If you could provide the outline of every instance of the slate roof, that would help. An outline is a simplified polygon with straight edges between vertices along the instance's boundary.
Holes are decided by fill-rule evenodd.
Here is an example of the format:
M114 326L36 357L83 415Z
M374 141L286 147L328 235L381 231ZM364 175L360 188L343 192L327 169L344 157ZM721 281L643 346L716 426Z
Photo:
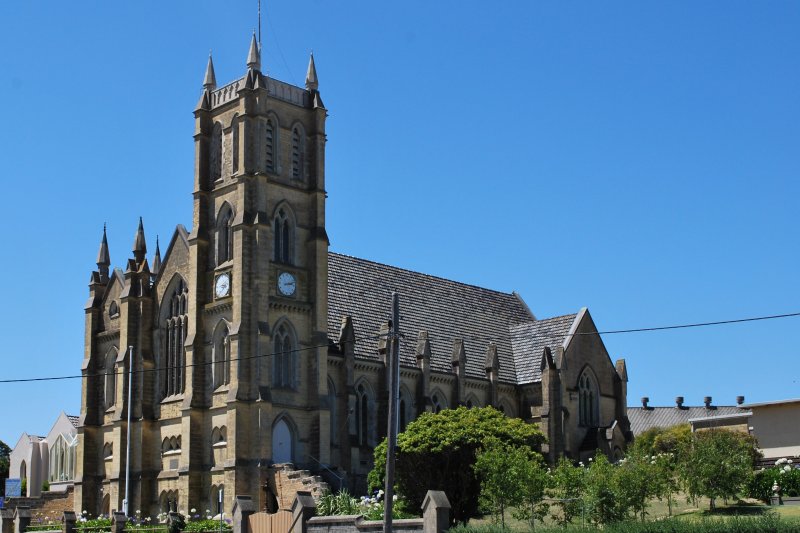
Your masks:
M431 347L431 369L438 372L452 372L452 355L454 339L463 338L467 360L466 373L468 377L485 378L485 356L490 341L496 343L500 367L499 376L501 381L512 383L526 383L536 380L541 354L534 351L545 341L517 341L516 336L552 331L554 340L562 342L571 322L564 327L567 317L537 321L523 301L515 293L504 293L336 253L329 253L328 274L328 336L333 341L338 340L342 317L351 315L356 337L355 354L357 358L378 360L378 339L358 340L379 334L381 326L391 315L391 294L394 290L400 294L401 331L405 334L400 346L401 365L417 366L415 352L419 331L427 330ZM528 328L514 329L524 323Z
M651 428L660 427L665 428L681 424L688 424L690 419L741 414L748 411L737 406L713 406L709 408L702 406L693 407L685 406L679 409L675 406L668 407L628 407L627 412L634 437Z
M66 415L71 424L76 428L78 427L80 417L75 415Z
M520 383L541 382L541 356L545 347L550 347L554 357L556 346L562 346L570 329L578 314L571 314L515 325L510 328L517 372L517 377Z

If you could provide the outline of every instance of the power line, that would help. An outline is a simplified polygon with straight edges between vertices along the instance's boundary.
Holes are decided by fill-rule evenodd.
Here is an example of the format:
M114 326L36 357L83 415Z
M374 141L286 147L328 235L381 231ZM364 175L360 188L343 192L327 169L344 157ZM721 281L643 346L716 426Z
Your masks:
M471 340L529 340L539 338L546 338L591 335L605 335L649 332L704 327L788 318L800 316L800 312L790 313L736 319L662 326L623 329L594 332L579 332L563 334L551 332L505 336L464 336L459 338ZM328 347L339 343L331 342L330 343L302 348L297 348L289 352L275 352L267 354L259 354L184 365L135 370L134 373L143 373L191 367L212 365L219 362L238 361L272 356L287 353L292 353ZM81 379L85 377L101 377L118 374L118 372L102 372L90 375L70 375L32 378L4 379L0 380L0 384L52 381L75 379ZM354 343L388 337L386 333L358 338L350 342ZM437 335L428 335L428 339L445 338ZM403 340L403 344L407 347L411 347L410 341ZM449 340L460 337L450 337ZM410 336L403 336L406 340Z

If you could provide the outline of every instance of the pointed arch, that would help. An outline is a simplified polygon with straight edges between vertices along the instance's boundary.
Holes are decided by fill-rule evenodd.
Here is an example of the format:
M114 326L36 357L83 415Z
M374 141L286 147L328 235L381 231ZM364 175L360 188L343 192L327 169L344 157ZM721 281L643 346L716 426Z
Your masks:
M439 389L434 389L431 394L431 399L432 411L437 414L443 410L448 408L446 397Z
M231 359L229 333L229 326L225 320L221 319L218 323L214 331L212 345L213 354L212 355L213 364L212 369L212 384L214 390L230 383L230 371Z
M305 178L305 150L306 138L303 126L299 123L295 123L292 127L291 166L291 173L292 179L301 180Z
M161 396L165 397L183 393L184 388L185 356L184 342L186 338L188 298L188 285L182 276L175 274L169 284L162 300L160 311L160 327L163 333L163 340L161 344L162 354L159 359L161 386Z
M264 142L264 167L266 172L276 174L280 174L280 158L279 133L280 129L278 118L274 113L270 113L267 118L260 120L260 125Z
M295 436L297 432L295 424L288 414L282 413L276 418L272 428L272 459L274 463L291 463L294 459L294 450Z
M272 355L273 365L272 372L273 382L273 386L285 388L296 388L299 384L298 376L299 370L299 355L297 351L297 338L294 328L289 320L285 318L280 318L273 329Z
M112 347L106 354L103 362L104 382L104 403L105 409L109 409L115 405L116 397L116 362L118 355L117 347Z
M579 425L589 427L599 427L599 391L597 379L590 366L586 365L581 372L578 379L577 386L579 398Z
M232 119L231 124L231 139L232 161L232 170L231 174L235 175L239 171L240 161L239 151L240 149L240 118L238 114L235 114Z
M480 403L476 396L474 394L470 394L467 398L465 404L466 407L471 409L472 408L480 407Z
M356 432L357 442L359 446L369 446L374 440L374 425L371 414L375 396L369 383L366 379L362 378L355 384L356 398L355 412Z
M234 212L232 206L226 200L223 204L217 214L215 227L216 237L216 264L219 265L233 258L233 235L232 224L234 216Z
M215 121L210 138L209 155L208 161L209 169L209 176L211 183L213 183L221 178L222 174L221 175L223 144L223 131L222 124Z
M277 262L289 264L294 264L294 248L296 221L293 210L287 201L282 201L276 206L273 216L273 259Z
M408 424L413 420L413 396L407 387L402 383L399 389L398 418L398 426L399 432L403 432Z

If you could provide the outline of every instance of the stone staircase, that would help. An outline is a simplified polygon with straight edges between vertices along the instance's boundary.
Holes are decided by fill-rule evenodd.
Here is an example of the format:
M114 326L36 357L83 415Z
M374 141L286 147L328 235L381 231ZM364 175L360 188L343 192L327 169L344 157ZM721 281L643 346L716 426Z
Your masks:
M329 489L329 485L318 475L313 474L307 470L297 470L292 463L274 464L268 471L267 480L269 488L277 499L278 509L283 510L290 510L297 491L309 491L316 501Z

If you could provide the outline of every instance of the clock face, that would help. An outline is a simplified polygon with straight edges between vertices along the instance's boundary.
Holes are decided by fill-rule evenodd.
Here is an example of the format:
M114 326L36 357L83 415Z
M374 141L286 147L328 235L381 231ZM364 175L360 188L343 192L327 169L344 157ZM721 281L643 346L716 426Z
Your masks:
M278 280L278 289L281 294L287 296L291 296L295 294L296 288L296 280L293 274L286 272L284 272L279 275Z
M225 273L220 275L216 278L215 287L215 294L218 298L223 297L229 295L230 291L230 273Z

